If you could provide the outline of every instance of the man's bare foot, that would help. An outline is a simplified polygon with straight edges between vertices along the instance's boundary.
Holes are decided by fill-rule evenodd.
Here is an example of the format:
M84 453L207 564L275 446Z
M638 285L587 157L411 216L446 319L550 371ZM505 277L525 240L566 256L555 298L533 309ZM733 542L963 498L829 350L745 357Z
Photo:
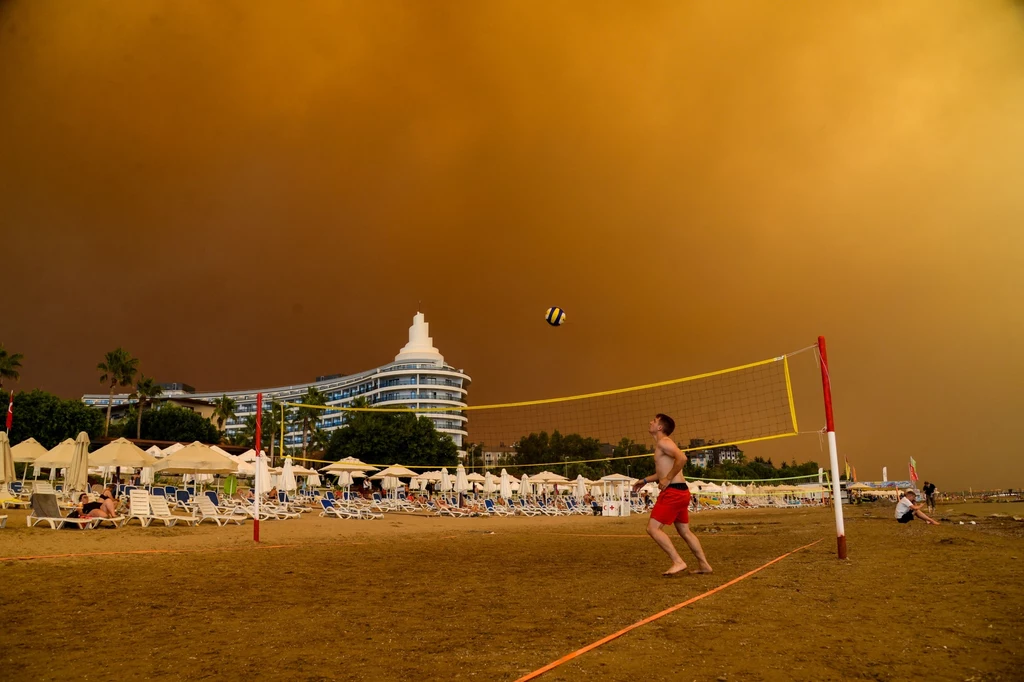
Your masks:
M938 521L933 520L929 522L932 525L940 525L940 522Z
M669 577L674 576L687 569L687 565L684 563L678 563L680 564L675 564L667 571L662 574L665 577Z
M713 573L713 569L710 565L706 565L700 567L697 569L690 572L692 574L709 574Z

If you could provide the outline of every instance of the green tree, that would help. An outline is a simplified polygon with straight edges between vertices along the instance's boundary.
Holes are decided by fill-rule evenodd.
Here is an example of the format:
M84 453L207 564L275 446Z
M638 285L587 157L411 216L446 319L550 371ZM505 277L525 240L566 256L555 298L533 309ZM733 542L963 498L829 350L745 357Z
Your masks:
M307 437L311 428L315 429L319 419L322 415L323 411L314 407L299 407L297 413L297 417L300 421L302 425L302 453L305 458L308 444ZM326 399L315 387L309 387L301 402L305 405L316 406L321 406L326 405Z
M18 393L13 404L12 427L9 436L12 444L16 444L32 436L46 448L51 448L67 438L75 438L79 432L84 431L93 439L97 438L103 433L103 415L101 411L76 400L64 400L50 393L39 390ZM9 394L0 389L0 403L6 406L9 400Z
M215 399L213 403L214 409L212 417L217 421L217 431L223 431L225 422L236 417L237 402L225 394L220 398Z
M331 433L319 427L313 430L310 437L310 443L317 452L325 453L331 441Z
M368 462L381 461L400 462L407 465L432 467L453 466L457 464L457 447L451 437L437 431L432 420L426 417L417 417L412 411L406 412L358 412L348 413L347 425L333 432L323 459L335 461L345 457L355 457Z
M141 437L150 440L182 442L187 443L195 441L210 444L217 444L220 440L220 433L212 422L196 412L167 402L143 413L141 425Z
M20 377L20 369L22 366L23 355L19 353L9 353L0 343L0 389L2 389L4 380L18 381Z
M104 431L104 435L108 435L114 390L115 386L131 386L138 367L139 361L122 348L118 348L105 354L104 361L97 365L97 369L102 372L99 383L109 383L109 394Z
M140 373L139 378L135 385L135 389L130 397L137 400L137 422L136 439L141 438L141 431L142 413L147 403L151 401L151 398L157 397L162 394L162 389L152 378Z

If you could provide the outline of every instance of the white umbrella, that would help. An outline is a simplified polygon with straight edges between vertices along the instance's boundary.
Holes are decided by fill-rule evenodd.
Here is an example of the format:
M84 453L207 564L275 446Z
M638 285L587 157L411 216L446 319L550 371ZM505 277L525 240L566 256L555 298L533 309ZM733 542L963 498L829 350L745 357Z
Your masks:
M9 443L7 432L0 431L0 483L8 483L16 480L13 455L11 447Z
M471 483L482 483L486 480L485 476L475 472L467 474L466 480Z
M530 494L532 487L531 483L530 478L525 472L520 480L519 493L520 496Z
M470 489L470 485L463 465L459 464L457 468L456 477L454 485L454 491L457 493L467 493Z
M179 449L154 465L154 470L159 472L184 474L191 473L205 473L209 474L220 473L236 473L239 465L229 456L220 453L197 441Z
M347 471L341 471L337 472L338 480L338 485L346 487L353 485L352 473Z
M509 499L512 497L512 493L510 477L506 470L502 468L500 475L499 493L502 498Z
M98 466L110 468L123 467L151 467L157 464L157 460L130 441L124 438L118 438L88 455L90 466Z
M447 468L442 468L441 473L441 477L439 486L440 492L450 492L452 489L452 482L447 470Z
M13 461L24 463L34 462L37 458L46 454L48 450L31 437L11 447L12 453Z
M576 479L575 496L580 499L586 496L586 486L584 478L581 473Z
M154 481L154 471L152 467L145 467L141 469L140 478L140 485L151 485Z
M320 486L322 482L320 477L318 473L314 472L314 473L306 475L306 484L307 488L315 488Z
M341 471L378 471L378 469L355 458L348 457L321 468L320 469L321 472L334 473Z
M491 472L487 472L484 478L482 491L485 495L489 495L495 493L495 477Z
M180 443L175 443L162 450L163 456L165 457L170 455L186 447Z
M291 457L287 457L284 464L283 471L281 475L281 486L283 490L287 492L296 490L298 486L297 486L293 469L294 467Z
M266 457L260 457L256 468L255 485L257 496L261 496L271 489L271 477Z
M69 438L63 441L43 455L40 455L35 461L36 467L50 467L51 469L67 467L70 463L74 450L75 441Z
M158 446L154 445L149 448L145 450L146 453L155 458L160 458L164 456L163 452Z
M88 450L90 442L87 433L83 431L79 433L74 444L74 448L70 463L67 469L65 484L67 491L86 491L88 483Z

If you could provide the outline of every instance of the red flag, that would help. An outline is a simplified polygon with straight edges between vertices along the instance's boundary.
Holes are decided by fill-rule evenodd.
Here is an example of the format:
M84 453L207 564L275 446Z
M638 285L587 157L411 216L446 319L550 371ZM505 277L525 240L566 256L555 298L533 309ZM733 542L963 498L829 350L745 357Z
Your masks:
M13 416L13 403L14 393L12 390L10 397L8 409L6 417L6 430L9 434L12 426Z
M909 463L909 472L911 480L915 482L918 481L918 475L916 469L916 462L912 456Z

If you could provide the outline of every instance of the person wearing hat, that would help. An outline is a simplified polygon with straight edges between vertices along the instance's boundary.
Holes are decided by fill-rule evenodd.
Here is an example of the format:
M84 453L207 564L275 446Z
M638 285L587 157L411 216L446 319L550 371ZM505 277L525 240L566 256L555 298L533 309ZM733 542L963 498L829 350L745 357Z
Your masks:
M940 525L939 522L929 517L921 511L922 505L916 505L916 492L912 489L906 491L905 496L898 502L895 513L895 517L900 524L908 523L916 517L931 525Z

